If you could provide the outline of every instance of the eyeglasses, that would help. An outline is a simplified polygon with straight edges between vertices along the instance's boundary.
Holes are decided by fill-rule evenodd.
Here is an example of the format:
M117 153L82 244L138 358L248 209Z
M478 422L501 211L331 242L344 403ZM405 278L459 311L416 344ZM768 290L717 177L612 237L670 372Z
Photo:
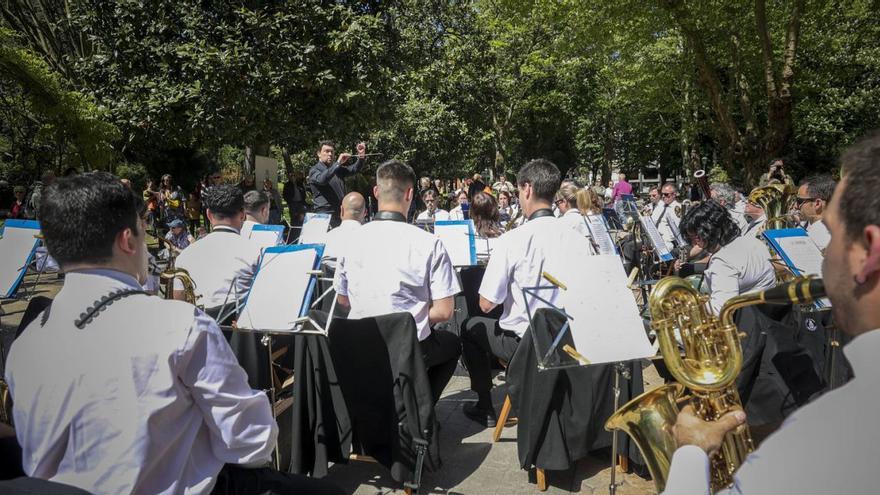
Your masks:
M559 199L554 202L554 204L557 206L561 205L560 204L565 202L565 199Z
M674 193L667 193L663 192L665 193L661 193L661 196L666 197L672 197L676 194Z
M803 205L803 204L807 202L814 201L819 198L807 197L808 198L797 197L796 200L796 205L799 207Z

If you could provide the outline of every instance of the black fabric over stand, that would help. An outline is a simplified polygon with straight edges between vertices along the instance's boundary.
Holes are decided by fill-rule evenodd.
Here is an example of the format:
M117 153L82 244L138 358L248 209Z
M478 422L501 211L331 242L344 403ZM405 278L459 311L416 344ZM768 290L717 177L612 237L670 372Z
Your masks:
M436 426L429 380L422 357L414 320L408 312L356 320L333 319L328 337L305 335L297 336L293 416L295 440L292 453L291 471L322 476L327 473L327 461L346 463L350 451L373 457L390 471L392 478L399 482L418 481L417 462L419 446L427 447L426 466L432 468L439 463L439 447L436 441ZM327 317L313 312L313 318L320 322Z
M519 459L522 469L529 469L533 466L549 470L567 470L579 459L585 457L588 452L611 446L611 434L604 429L605 422L614 412L613 382L615 373L613 364L584 366L539 371L533 338L539 339L539 349L548 349L553 339L565 323L565 317L554 309L538 309L534 316L530 328L525 334L507 371L508 390L519 419L517 437ZM643 391L641 361L627 364L632 374L631 380L620 379L620 406ZM619 454L628 456L636 463L643 463L636 454L636 449L631 449L625 434L619 434ZM560 354L564 344L574 345L569 331L562 339L558 347Z

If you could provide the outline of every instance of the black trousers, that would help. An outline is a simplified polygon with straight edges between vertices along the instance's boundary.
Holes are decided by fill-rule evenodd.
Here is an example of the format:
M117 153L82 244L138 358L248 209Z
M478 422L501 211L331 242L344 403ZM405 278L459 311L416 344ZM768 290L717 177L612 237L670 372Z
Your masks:
M471 383L471 389L482 396L487 395L490 391L492 386L491 371L492 355L509 363L513 357L521 339L515 332L502 329L499 325L498 320L482 317L473 317L466 323L461 336L464 363L468 370Z
M335 495L341 495L345 493L342 489L329 481L312 478L302 475L282 472L269 468L260 468L252 469L234 465L226 464L220 472L216 483L211 493L213 495L237 495L264 494L279 495L286 494Z
M461 351L461 342L458 336L439 327L432 330L431 335L419 343L430 382L434 405L437 403L445 387L449 382L455 371Z

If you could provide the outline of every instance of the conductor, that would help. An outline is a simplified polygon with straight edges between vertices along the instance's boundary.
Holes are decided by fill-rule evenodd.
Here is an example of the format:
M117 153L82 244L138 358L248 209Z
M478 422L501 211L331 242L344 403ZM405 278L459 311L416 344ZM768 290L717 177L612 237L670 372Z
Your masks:
M358 172L363 165L366 154L366 148L364 143L358 143L357 148L358 157L353 164L347 165L353 156L347 153L342 153L334 162L335 150L335 144L331 141L320 141L317 154L318 162L311 167L308 176L308 182L312 194L314 211L320 213L331 213L331 226L336 228L340 223L340 206L345 193L344 178Z

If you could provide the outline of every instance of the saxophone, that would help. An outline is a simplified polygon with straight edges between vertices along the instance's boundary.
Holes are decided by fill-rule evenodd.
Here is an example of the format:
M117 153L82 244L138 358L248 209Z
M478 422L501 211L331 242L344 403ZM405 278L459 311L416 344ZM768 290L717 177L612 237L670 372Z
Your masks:
M658 387L635 398L615 412L604 425L607 430L621 430L630 435L642 454L659 493L664 490L673 454L677 447L672 431L679 411L679 403L685 400L685 386L693 395L691 401L698 416L707 421L714 421L729 411L742 408L735 382L740 371L743 359L739 333L733 321L735 311L743 307L760 304L800 304L824 297L824 287L820 279L800 278L769 290L737 296L726 302L717 318L706 308L708 297L702 296L686 281L677 277L667 277L657 284L649 299L653 328L656 332L664 362L678 382ZM754 447L747 425L743 425L726 435L721 447L712 457L710 469L713 493L729 486L733 483L733 475ZM682 359L675 332L679 331L685 352Z
M13 427L12 402L11 397L7 383L3 378L0 378L0 423L6 424Z
M182 268L168 268L160 274L160 279L166 283L165 290L166 299L172 299L174 280L179 278L184 288L184 300L189 303L195 305L197 300L201 296L197 296L195 292L195 284L188 271Z

